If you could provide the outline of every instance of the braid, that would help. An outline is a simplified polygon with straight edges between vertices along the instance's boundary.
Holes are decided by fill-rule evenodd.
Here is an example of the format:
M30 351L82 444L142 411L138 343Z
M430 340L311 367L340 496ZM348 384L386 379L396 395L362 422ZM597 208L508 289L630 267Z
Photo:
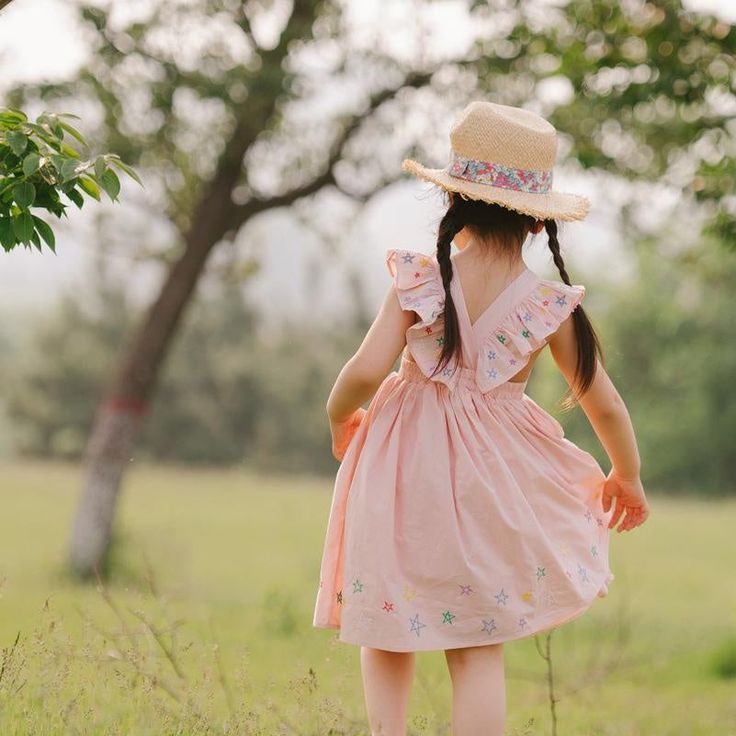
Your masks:
M431 375L445 367L453 356L461 357L461 339L457 313L450 289L453 273L453 269L450 254L452 241L455 236L465 226L454 205L446 212L439 224L436 257L439 265L445 292L444 311L444 332L441 351L437 365Z
M595 377L597 358L604 359L600 343L595 331L583 307L579 304L572 312L573 321L578 349L577 351L576 370L574 384L563 398L562 404L566 408L572 408L581 395L587 391ZM571 286L571 281L564 264L557 235L558 228L555 220L549 219L544 221L545 229L548 236L548 244L555 264L564 283Z

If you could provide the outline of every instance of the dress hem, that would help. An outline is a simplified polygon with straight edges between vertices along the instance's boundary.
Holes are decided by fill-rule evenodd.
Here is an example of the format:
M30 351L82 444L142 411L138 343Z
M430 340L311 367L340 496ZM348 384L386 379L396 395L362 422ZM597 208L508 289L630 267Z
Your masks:
M381 645L356 636L350 636L345 633L340 625L332 624L318 624L313 622L313 627L317 628L338 630L337 640L344 643L396 652L441 651L448 649L464 648L485 645L499 644L531 637L566 624L582 616L600 596L597 596L580 606L557 609L552 616L548 616L537 620L535 625L530 622L529 628L519 631L517 635L509 634L483 638L479 637L477 641L470 641L460 644L448 640L447 647L432 640L426 645L419 644L410 648Z

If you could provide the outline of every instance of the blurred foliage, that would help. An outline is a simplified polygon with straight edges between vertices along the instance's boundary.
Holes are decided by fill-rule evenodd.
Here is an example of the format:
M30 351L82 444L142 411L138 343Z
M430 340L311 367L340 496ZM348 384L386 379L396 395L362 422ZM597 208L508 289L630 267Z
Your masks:
M242 287L226 279L210 295L199 297L197 309L178 335L169 357L171 364L158 391L136 456L189 463L246 464L261 470L334 472L336 465L330 451L330 436L325 410L326 397L349 351L356 349L366 316L342 326L309 327L294 323L259 336L259 316L243 296ZM126 301L124 286L99 277L88 294L68 293L51 313L31 329L31 336L6 365L5 405L15 452L32 457L79 458L89 434L95 410L122 339L138 316Z
M86 195L99 201L103 190L112 201L117 201L121 182L112 167L116 167L140 183L138 175L114 154L101 154L90 160L82 160L79 151L64 140L67 133L85 148L89 146L82 134L65 119L79 117L69 113L42 113L32 123L21 110L0 108L0 244L7 253L21 243L27 248L34 246L41 252L43 240L51 251L55 251L55 238L53 230L46 221L31 212L31 208L43 209L59 218L65 215L66 205L61 200L62 193L81 210Z

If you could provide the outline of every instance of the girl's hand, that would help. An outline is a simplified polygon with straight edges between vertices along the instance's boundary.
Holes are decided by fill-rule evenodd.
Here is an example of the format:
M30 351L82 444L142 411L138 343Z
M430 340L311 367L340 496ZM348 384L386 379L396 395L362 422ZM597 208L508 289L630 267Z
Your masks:
M332 435L332 451L333 455L338 461L342 461L344 455L347 448L362 422L367 410L360 406L348 419L342 422L330 422L330 426Z
M613 468L608 475L602 491L602 505L605 512L609 512L614 496L616 500L615 509L609 521L608 528L613 528L616 524L624 511L626 511L626 516L617 529L618 532L629 530L642 524L649 517L649 508L641 482L639 477L627 479L618 476Z

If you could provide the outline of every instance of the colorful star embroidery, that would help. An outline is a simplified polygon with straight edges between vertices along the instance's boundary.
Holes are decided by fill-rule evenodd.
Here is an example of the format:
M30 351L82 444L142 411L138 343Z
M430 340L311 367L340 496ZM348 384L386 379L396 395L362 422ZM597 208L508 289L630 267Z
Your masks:
M504 605L506 605L506 601L508 600L509 596L504 592L503 588L502 588L499 593L494 596L499 604Z
M453 370L451 368L447 367L443 370L443 375L446 376L450 376L453 374Z
M428 326L428 327L425 328L425 332L428 334L431 334L432 332L432 328Z
M443 623L448 623L452 624L452 620L457 617L448 610L444 612L443 611L442 617L443 615Z
M426 257L422 257L419 262L421 266L425 267L431 265L432 261Z
M515 365L517 364L517 360L513 358L512 357L509 361L509 362L511 365Z
M353 588L353 593L362 592L363 588L363 583L362 583L357 579L353 582L354 590Z
M588 577L586 568L578 564L578 573L582 582L589 582L589 578Z
M444 336L437 336L439 337L435 338L438 344L438 345L442 346L444 343Z
M587 509L585 513L585 516L588 521L591 521L593 516L591 510L589 509Z
M481 630L489 634L489 635L493 633L497 627L495 623L495 619L491 618L490 620L482 620L483 625Z
M525 628L527 625L527 621L524 617L520 617L519 620L519 625L521 629L525 629Z
M556 297L556 303L561 306L565 305L566 303L566 297L563 295Z
M501 334L497 334L496 336L499 342L501 342L503 345L506 341L506 340L505 336Z
M405 600L410 601L414 599L416 595L416 590L412 588L407 585L405 588L404 595Z
M533 599L533 595L532 591L525 591L521 596L524 601L529 602Z
M473 592L472 589L471 585L467 585L459 584L461 589L461 595L468 595Z
M413 260L415 256L413 254L405 253L402 257L404 263L408 263L413 262Z
M597 517L596 519L598 527L603 527L603 521L602 519Z
M497 378L497 371L494 369L490 369L486 371L489 378L493 379Z
M410 631L414 631L419 637L421 628L425 627L427 625L419 621L419 615L417 612L414 617L409 619L411 623Z
M341 590L336 593L337 601L337 602L341 604L343 603L343 599L342 590Z
M525 329L521 333L523 337L528 338L530 335L530 331Z
M523 318L525 322L527 322L531 321L532 317L532 316L528 311L524 314Z
M592 545L591 548L591 553L595 558L598 554L597 547L596 545Z
M487 355L490 360L495 360L496 358L496 352L494 351L489 351Z
M549 300L546 299L542 302L544 306L548 306L549 304Z
M394 610L394 603L392 602L384 601L384 606L381 608L387 612L393 612Z
M541 566L538 566L536 571L537 579L540 579L546 575L546 571L545 567Z

